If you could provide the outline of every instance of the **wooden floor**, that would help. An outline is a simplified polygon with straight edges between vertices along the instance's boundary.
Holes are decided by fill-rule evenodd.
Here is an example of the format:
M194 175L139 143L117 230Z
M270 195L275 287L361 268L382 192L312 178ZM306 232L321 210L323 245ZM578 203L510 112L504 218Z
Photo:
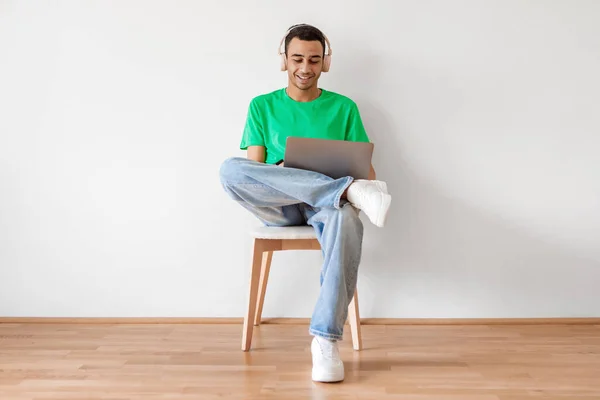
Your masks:
M340 348L346 367L346 381L339 384L316 384L310 380L310 339L305 325L263 325L256 329L252 352L245 353L240 350L241 325L152 325L0 324L0 400L49 399L302 399L504 400L533 399L600 399L600 325L507 326L363 326L364 351L354 353L348 333Z

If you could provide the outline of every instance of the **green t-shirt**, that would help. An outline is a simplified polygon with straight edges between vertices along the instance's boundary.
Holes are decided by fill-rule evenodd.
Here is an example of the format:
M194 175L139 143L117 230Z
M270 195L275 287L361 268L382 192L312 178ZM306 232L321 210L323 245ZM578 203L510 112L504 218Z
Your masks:
M250 146L264 146L266 150L266 164L273 164L284 158L286 140L289 136L364 142L370 142L362 122L358 108L354 101L342 95L322 89L321 95L315 100L308 102L298 102L290 98L284 88L273 92L255 97L250 104L245 127L239 149L245 150Z

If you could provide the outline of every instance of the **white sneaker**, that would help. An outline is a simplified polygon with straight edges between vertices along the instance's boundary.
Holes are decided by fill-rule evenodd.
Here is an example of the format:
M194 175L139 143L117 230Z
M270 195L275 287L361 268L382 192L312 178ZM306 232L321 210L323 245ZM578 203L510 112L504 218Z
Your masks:
M337 342L328 340L324 338L315 336L311 344L311 350L313 363L312 374L312 380L319 382L338 382L344 380L344 365L340 358Z
M349 187L347 191L347 198L349 202L357 208L365 212L365 213L372 223L379 227L384 227L387 215L391 202L391 196L387 192L387 187L386 182L366 180L355 180Z
M374 180L370 182L374 182L379 189L385 193L388 194L388 192L387 185L385 181Z

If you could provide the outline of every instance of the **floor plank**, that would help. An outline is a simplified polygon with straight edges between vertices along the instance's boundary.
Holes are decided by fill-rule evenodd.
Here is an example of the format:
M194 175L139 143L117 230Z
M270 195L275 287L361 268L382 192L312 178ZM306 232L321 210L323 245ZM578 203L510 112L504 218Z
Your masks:
M172 399L363 399L442 400L600 399L600 325L476 325L454 326L367 325L363 327L364 351L353 352L348 331L340 346L346 369L346 380L340 384L317 384L310 380L310 339L305 325L263 325L256 329L252 351L245 353L240 350L241 325L167 324L0 324L0 400L94 399L105 400Z

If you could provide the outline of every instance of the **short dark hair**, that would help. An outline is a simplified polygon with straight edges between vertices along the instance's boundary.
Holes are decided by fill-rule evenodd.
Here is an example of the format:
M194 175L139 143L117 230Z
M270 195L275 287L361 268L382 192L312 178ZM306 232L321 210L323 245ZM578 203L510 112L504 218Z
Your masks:
M313 26L305 24L299 24L291 27L289 32L285 39L284 53L287 55L289 44L293 38L297 38L304 41L318 41L322 44L323 50L323 57L325 54L325 38L323 33L317 28Z

